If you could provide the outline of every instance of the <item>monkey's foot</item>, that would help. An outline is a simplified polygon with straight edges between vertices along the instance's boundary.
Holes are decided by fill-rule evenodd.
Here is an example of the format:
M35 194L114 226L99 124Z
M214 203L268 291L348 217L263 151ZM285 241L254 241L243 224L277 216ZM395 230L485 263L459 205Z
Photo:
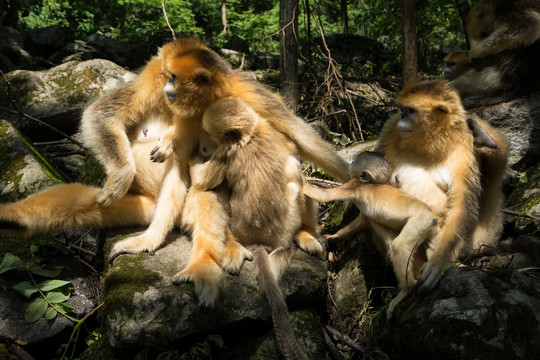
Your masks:
M143 234L120 241L114 244L109 255L108 259L110 264L119 256L123 254L136 254L144 252L147 252L153 255L154 251L160 246L162 242L154 236L148 235L144 233Z
M0 231L3 230L22 230L26 229L26 226L16 221L12 220L1 219L0 222Z
M421 271L421 275L416 285L416 291L421 293L429 291L435 287L443 275L445 271L445 267L432 263L428 261L423 266Z
M323 252L323 248L321 244L318 239L308 232L304 230L300 230L295 237L296 241L300 248L311 255L320 254Z
M162 163L172 154L174 150L172 141L164 141L164 140L160 138L156 146L151 150L150 155L150 159L154 162Z
M107 173L107 179L103 187L97 197L97 201L100 205L105 206L110 205L113 201L118 199L125 195L129 189L134 179L135 173L135 169L128 166L118 170L113 173Z
M396 306L408 295L409 291L408 289L402 289L395 298L390 301L387 311L387 321L389 321L390 320L392 316Z
M244 260L251 261L253 260L253 256L251 252L235 240L228 240L225 246L225 250L222 263L222 268L230 274L233 275L238 275L242 266L243 266Z
M188 282L192 282L195 286L195 292L199 300L199 305L203 306L212 307L215 303L217 299L219 290L219 284L223 271L215 261L207 254L202 254L201 256L193 260L181 271L174 276L173 284L178 285Z

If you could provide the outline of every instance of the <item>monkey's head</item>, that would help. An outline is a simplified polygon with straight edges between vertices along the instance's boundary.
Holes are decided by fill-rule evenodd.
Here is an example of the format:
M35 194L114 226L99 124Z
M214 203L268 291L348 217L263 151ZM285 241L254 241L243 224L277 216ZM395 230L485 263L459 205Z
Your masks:
M471 8L466 20L466 31L469 38L471 49L473 49L477 46L479 42L490 36L495 30L497 24L495 16L495 12L494 5L495 1L491 0L488 1L484 0L480 0L473 6Z
M425 81L412 81L405 85L403 89L398 95L396 101L400 109L400 117L397 123L397 131L402 142L415 144L418 148L421 144L424 148L432 142L442 139L445 140L445 134L453 133L452 129L456 127L466 129L465 114L459 95L450 87L446 81L440 80L429 80Z
M253 109L249 106L241 99L237 97L230 97L218 101L209 106L203 115L202 128L207 131L218 144L230 145L235 144L242 146L249 141L259 120L258 116Z
M200 39L193 37L182 37L163 46L160 53L163 63L163 70L169 78L164 90L170 105L174 111L183 115L191 115L195 113L202 113L207 106L217 100L227 96L228 88L226 77L233 69L220 57L203 43Z
M349 174L351 178L357 178L366 183L381 184L385 184L389 182L391 176L392 170L388 163L380 153L370 151L366 151L358 154L354 159L349 168Z
M469 55L468 51L454 51L446 56L444 59L446 66L443 71L443 75L446 79L450 81L455 79L467 72L471 67L469 63Z

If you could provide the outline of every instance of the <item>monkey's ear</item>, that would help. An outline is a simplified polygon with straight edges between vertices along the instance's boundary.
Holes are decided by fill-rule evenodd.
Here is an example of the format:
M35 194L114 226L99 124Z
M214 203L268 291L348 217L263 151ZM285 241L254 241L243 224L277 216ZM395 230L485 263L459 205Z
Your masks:
M200 67L199 67L195 69L194 74L194 81L195 81L202 84L208 84L210 83L212 79L212 75L211 71L206 68Z
M448 106L444 103L440 103L435 106L435 108L438 112L445 113L445 114L450 113L450 110Z

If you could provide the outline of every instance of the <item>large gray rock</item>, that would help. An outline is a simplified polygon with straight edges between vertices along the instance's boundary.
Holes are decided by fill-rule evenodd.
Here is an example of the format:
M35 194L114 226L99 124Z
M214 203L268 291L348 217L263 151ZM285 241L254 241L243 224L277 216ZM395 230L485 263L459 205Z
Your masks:
M375 340L392 359L495 359L540 359L540 283L537 279L519 271L488 272L463 268L451 268L441 281L437 289L423 297L409 298L397 307L392 321L386 323L385 314L380 315L378 325L382 327L375 334Z
M44 71L38 71L16 70L5 75L9 84L10 95L22 112L45 122L62 131L72 134L77 130L83 109L93 100L102 94L133 79L136 75L107 60L96 59L82 62L75 61L66 63ZM38 123L19 114L14 109L9 99L7 84L0 82L0 107L11 109L13 111L2 111L3 116L9 119L25 134L34 140L57 139L59 136Z
M242 339L244 351L251 346L252 355L256 353L261 341L260 329L268 329L271 319L269 307L263 294L259 293L254 262L246 262L239 275L235 276L224 273L220 288L219 299L213 308L200 307L192 284L172 285L174 275L187 264L191 251L191 243L187 237L172 233L165 245L152 256L145 254L120 256L106 275L104 282L104 307L102 313L107 337L113 347L165 346L198 334L221 334L225 339L233 331L248 333ZM324 354L320 319L323 315L326 283L326 264L321 258L309 255L296 249L290 266L281 279L280 284L286 297L290 311L300 311L301 317L292 320L300 344L312 359L319 358ZM306 317L306 311L312 315Z

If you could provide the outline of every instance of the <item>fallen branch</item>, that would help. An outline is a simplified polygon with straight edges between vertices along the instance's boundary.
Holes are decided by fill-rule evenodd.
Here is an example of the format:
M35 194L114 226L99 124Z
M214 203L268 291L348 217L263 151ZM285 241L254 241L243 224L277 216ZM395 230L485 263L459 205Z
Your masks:
M340 332L328 325L326 325L325 328L333 337L349 346L354 350L358 352L361 355L365 354L364 353L364 348L358 344L346 335L341 334Z
M502 213L503 211L504 213L516 216L530 218L534 220L538 220L538 217L536 217L532 215L526 213L518 212L512 210L506 209L502 209Z

